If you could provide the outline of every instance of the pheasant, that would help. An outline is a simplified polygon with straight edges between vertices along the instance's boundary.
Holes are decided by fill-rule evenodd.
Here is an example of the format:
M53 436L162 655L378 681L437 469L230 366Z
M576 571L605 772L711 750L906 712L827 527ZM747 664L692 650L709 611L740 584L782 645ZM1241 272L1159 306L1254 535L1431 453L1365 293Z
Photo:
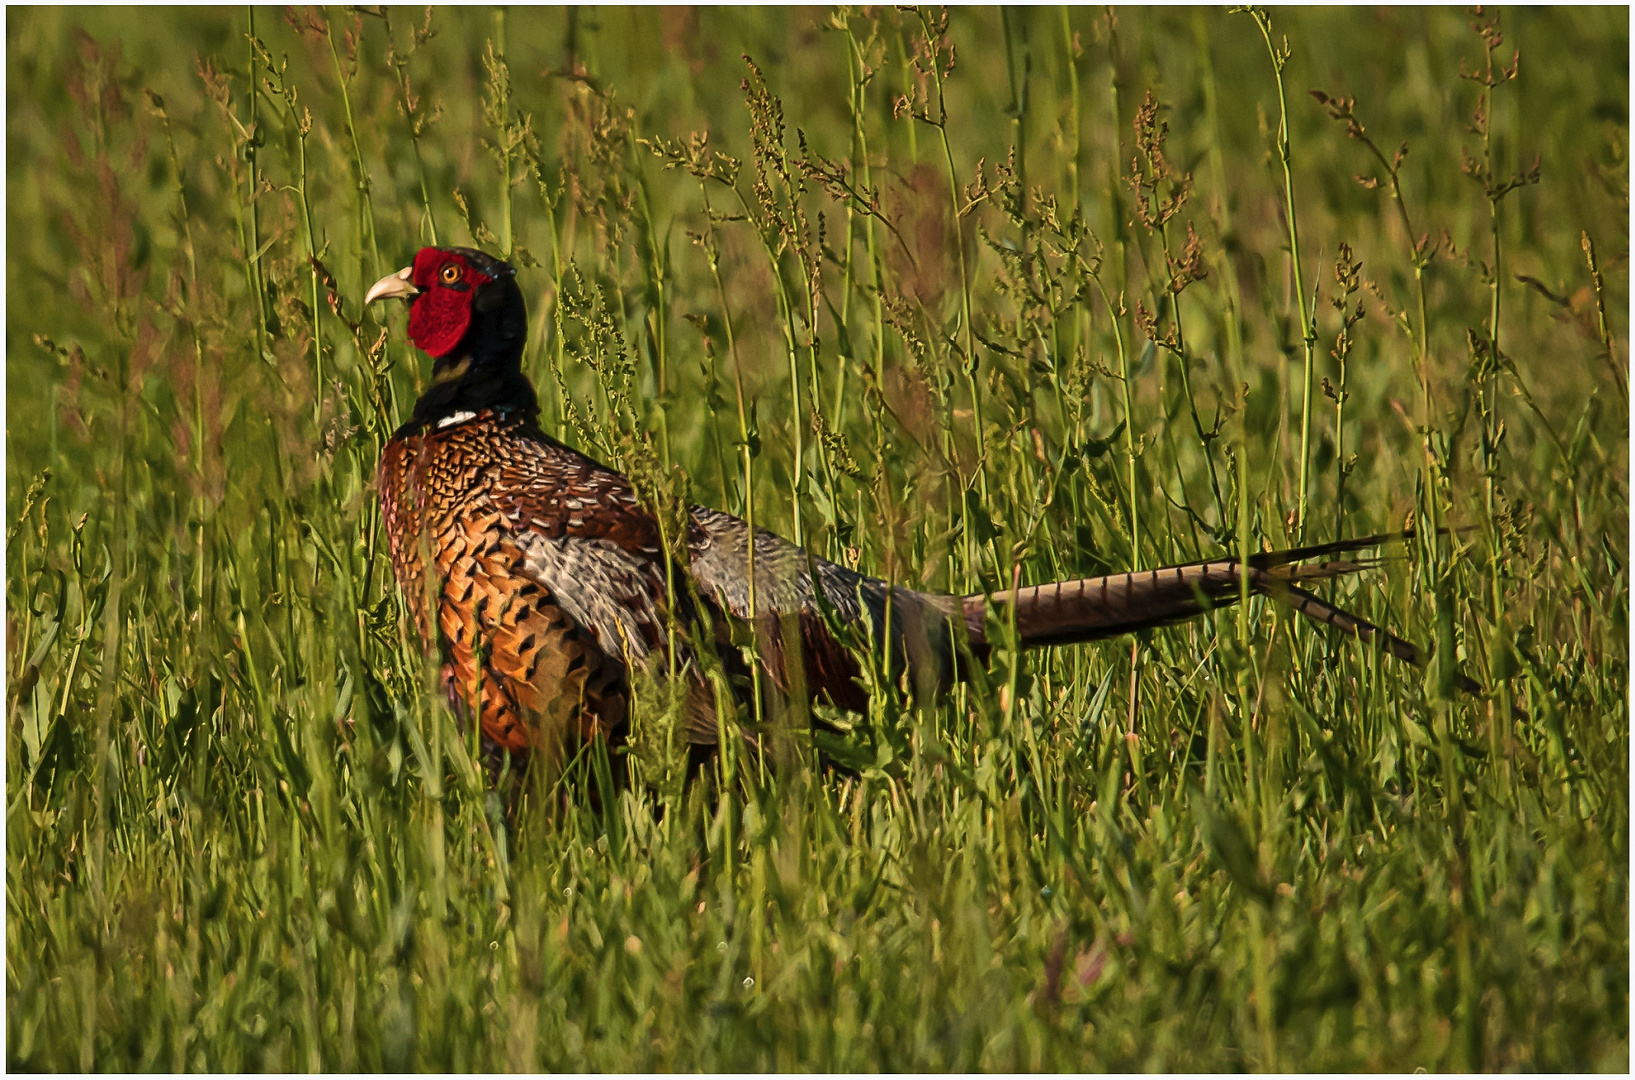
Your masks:
M633 675L683 671L687 738L701 748L717 743L720 730L711 686L686 654L673 670L672 629L708 623L722 643L731 625L755 624L765 681L785 692L802 683L814 698L854 711L867 706L858 658L841 639L877 648L893 673L907 670L915 686L943 691L990 651L984 617L991 602L1013 623L1022 646L1044 646L1097 640L1186 620L1239 599L1244 571L1235 557L1021 588L993 595L947 596L901 588L817 557L769 531L754 530L736 516L692 506L673 576L667 573L661 529L626 477L544 433L537 424L537 398L520 365L527 331L525 305L512 265L472 249L427 247L417 253L411 266L372 285L365 302L397 297L409 301L408 337L435 360L429 383L409 418L383 448L378 492L395 572L426 646L440 651L445 688L458 715L475 715L489 754L561 756L587 740L620 738L627 726ZM1416 646L1307 592L1301 585L1367 568L1373 561L1308 561L1376 545L1384 536L1251 556L1247 572L1249 589L1417 665L1426 659ZM722 663L748 673L729 647Z

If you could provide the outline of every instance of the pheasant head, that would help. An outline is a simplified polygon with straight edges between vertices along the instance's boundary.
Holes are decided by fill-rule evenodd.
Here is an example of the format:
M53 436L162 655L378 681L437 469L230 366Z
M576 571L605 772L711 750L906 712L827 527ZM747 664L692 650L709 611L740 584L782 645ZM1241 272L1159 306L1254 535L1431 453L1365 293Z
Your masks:
M388 298L407 299L410 305L409 340L435 359L430 383L416 406L413 422L442 422L451 416L487 408L537 411L537 397L520 368L527 328L526 307L512 265L473 249L425 247L418 251L411 265L376 282L366 294L365 303Z

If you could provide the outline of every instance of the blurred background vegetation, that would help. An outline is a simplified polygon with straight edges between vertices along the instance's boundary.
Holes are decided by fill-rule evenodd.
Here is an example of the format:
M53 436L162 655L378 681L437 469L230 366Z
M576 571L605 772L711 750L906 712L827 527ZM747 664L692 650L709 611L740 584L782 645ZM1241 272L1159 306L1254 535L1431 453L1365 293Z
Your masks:
M1621 9L921 9L335 9L13 9L7 12L7 1062L25 1069L1218 1069L1627 1068L1628 12ZM380 540L372 472L429 367L404 341L401 310L362 309L366 287L431 243L473 244L516 261L534 326L526 359L549 431L601 458L894 581L968 591L1427 524L1401 558L1336 598L1436 650L1427 673L1390 663L1259 605L1129 642L1022 656L1000 647L989 675L939 706L882 685L868 717L842 717L802 768L682 784L647 716L615 764L636 782L600 800L585 777L508 817L424 679ZM1459 665L1492 692L1454 693Z

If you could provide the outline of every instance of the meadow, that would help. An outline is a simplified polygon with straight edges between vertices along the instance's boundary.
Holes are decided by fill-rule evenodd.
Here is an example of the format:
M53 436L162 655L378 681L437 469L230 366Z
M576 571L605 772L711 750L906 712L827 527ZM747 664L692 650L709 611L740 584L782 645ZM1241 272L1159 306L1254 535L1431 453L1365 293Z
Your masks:
M8 9L6 428L6 1064L11 1070L1228 1070L1601 1069L1629 1068L1628 11L1621 9L386 9ZM1132 639L1025 654L1000 644L987 671L940 703L879 678L867 716L790 702L794 751L767 764L728 753L687 784L661 708L638 709L628 748L508 808L437 693L391 576L372 481L380 452L430 368L405 340L402 307L362 307L365 289L428 243L475 245L516 263L533 324L526 361L549 430L662 494L737 512L830 558L916 587L974 591L1416 527L1380 569L1324 593L1434 651L1424 670L1394 661L1260 600Z

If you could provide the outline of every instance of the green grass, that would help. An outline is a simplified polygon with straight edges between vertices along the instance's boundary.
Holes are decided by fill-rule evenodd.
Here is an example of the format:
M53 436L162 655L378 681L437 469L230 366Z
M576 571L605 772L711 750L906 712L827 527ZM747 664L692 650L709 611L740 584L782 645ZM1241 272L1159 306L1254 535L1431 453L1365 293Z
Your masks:
M1020 9L938 12L437 11L380 17L333 8L285 21L280 10L15 9L7 13L7 1066L19 1069L1626 1069L1628 1065L1628 15L1614 9L1506 10L1492 51L1457 11L1278 10L1266 32L1245 12ZM363 290L435 237L514 257L535 325L526 361L550 429L669 492L748 516L842 562L927 588L985 589L1419 524L1439 525L1337 600L1437 650L1427 673L1386 660L1261 602L1132 641L1027 654L997 648L989 674L935 708L889 686L825 748L849 770L820 769L807 739L792 760L679 786L657 708L638 712L628 788L605 799L583 772L508 818L429 683L391 578L371 483L379 452L430 366L406 345L401 310L362 310ZM1479 698L1452 689L1458 667L1493 689Z

